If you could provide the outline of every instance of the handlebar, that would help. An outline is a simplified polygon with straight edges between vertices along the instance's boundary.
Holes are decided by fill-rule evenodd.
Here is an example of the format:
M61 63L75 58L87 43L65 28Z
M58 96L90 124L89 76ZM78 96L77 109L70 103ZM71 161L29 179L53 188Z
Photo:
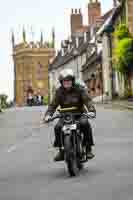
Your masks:
M58 119L62 117L61 115L57 115L53 117L51 117L49 121L55 121L53 120Z
M77 115L85 116L89 119L91 119L96 118L96 114L94 112L94 116L92 116L92 112L89 112L91 113L89 116L89 113L82 113L83 114L79 113L73 113L71 114L76 116ZM50 118L49 121L50 122L54 121L56 119L62 118L63 116L63 114L58 114L55 116Z
M90 119L96 118L96 113L93 112L94 116L92 116L92 112L90 112L91 114L89 116L89 113L85 114L87 113L83 113L83 116L85 116L89 118Z

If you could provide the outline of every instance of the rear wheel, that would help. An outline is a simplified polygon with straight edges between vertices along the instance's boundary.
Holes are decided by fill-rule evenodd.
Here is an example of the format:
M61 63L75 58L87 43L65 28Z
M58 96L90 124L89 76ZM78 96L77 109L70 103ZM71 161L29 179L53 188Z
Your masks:
M69 135L66 135L64 139L64 143L65 155L65 160L67 164L68 171L70 176L76 176L78 172L80 167L79 167L76 156L76 153L72 145L71 139Z

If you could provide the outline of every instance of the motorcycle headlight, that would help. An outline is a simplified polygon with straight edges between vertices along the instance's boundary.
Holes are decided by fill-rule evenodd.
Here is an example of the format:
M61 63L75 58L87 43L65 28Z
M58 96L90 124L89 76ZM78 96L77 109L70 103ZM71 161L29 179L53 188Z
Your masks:
M67 123L71 123L72 121L72 116L71 115L67 115L64 117L64 121Z

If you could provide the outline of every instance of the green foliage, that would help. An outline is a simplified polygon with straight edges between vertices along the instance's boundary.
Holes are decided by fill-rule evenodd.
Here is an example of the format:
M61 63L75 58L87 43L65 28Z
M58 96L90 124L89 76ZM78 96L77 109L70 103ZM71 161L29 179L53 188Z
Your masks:
M125 38L123 39L119 41L118 41L115 51L114 50L116 63L115 67L116 65L116 70L122 73L123 74L129 73L128 72L128 67L132 62L133 64L133 39L131 38Z
M125 76L126 76L129 71L129 66L131 66L133 62L133 39L130 34L126 25L120 25L116 31L115 34L117 38L116 49L115 47L114 54L114 58L115 64L114 62L115 69L121 73Z
M45 45L49 48L53 48L53 43L49 42L45 42Z
M4 94L0 94L0 108L2 109L3 108L7 108L8 102L7 104L7 100L8 96Z
M131 88L127 88L126 90L125 88L124 97L127 98L132 97L133 96L133 92Z
M127 24L120 24L117 28L115 32L116 33L114 33L118 40L121 40L128 37L131 37L131 35L129 31L127 26L125 25Z
M12 101L8 102L7 103L8 96L4 94L0 94L0 110L1 112L3 108L4 109L9 108L13 106L13 102Z
M44 96L43 99L43 103L44 105L48 105L49 99L48 95L46 96Z

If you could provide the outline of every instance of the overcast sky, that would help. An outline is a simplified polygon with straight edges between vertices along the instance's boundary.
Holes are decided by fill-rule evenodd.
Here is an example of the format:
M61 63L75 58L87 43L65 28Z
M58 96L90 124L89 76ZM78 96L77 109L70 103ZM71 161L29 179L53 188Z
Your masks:
M11 30L14 30L16 42L21 41L22 37L22 29L24 24L27 34L28 40L34 39L35 41L40 39L40 31L41 29L46 40L51 38L51 30L53 26L55 28L56 38L56 47L59 48L61 40L67 38L70 33L70 28L69 23L70 19L69 16L72 8L81 8L84 15L84 23L87 24L87 4L90 0L47 0L49 1L43 0L22 0L20 1L16 0L8 1L10 0L5 0L1 2L0 23L0 93L6 93L11 100L13 97L13 63L12 59L11 38ZM102 8L102 14L109 10L112 6L112 0L101 0Z

